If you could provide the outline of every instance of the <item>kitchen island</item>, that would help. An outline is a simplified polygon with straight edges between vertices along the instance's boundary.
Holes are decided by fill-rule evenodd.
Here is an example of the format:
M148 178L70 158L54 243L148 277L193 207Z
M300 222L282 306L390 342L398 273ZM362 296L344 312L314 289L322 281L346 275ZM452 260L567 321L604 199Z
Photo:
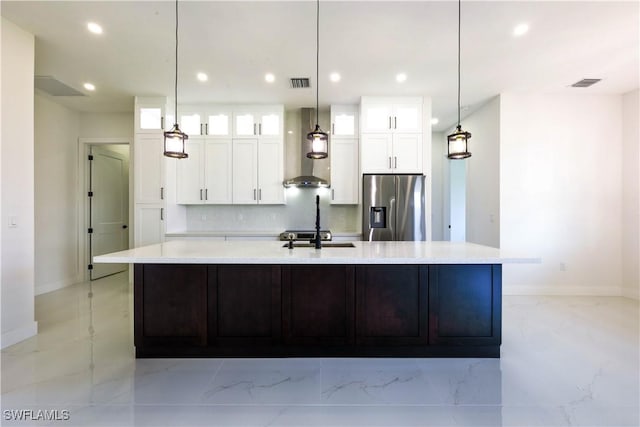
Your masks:
M175 241L94 257L94 263L134 263L134 337L137 357L277 357L310 356L449 357L499 357L501 340L501 270L504 263L537 262L531 258L505 256L498 249L467 243L437 242L354 242L354 247L297 248L288 250L282 242L255 242L201 241Z

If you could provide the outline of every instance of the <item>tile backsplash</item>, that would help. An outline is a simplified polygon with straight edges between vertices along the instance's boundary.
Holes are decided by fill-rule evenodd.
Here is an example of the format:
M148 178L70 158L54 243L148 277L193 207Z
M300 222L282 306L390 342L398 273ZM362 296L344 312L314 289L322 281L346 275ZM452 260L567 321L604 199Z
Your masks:
M358 205L330 205L330 189L303 189L291 188L286 190L287 205L193 205L186 208L187 231L283 231L287 229L313 229L315 225L315 196L320 194L320 206L321 228L330 230L334 232L356 232L360 230L360 210Z

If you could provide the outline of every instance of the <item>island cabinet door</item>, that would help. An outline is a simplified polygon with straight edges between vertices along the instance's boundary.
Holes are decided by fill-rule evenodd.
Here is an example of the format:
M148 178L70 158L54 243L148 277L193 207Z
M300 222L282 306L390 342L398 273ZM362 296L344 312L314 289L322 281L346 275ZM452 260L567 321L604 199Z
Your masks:
M354 267L346 265L288 265L283 267L283 290L282 294L283 308L283 331L285 343L297 345L350 345L354 343Z
M144 352L144 347L160 347L169 350L174 347L178 349L187 346L205 346L207 342L206 306L207 286L207 273L206 266L191 265L151 264L136 264L134 276L135 308L134 312L135 322L135 343L138 352Z
M357 343L361 345L382 345L386 346L419 345L426 345L428 335L428 271L426 266L412 265L369 265L356 267L356 335Z
M281 339L281 274L279 266L263 265L217 265L208 267L208 305L209 309L208 316L209 346L223 346L268 345L278 343Z
M429 339L430 344L444 345L458 345L471 346L500 345L501 341L501 265L430 265L429 270L429 295L430 315L429 324L430 328Z

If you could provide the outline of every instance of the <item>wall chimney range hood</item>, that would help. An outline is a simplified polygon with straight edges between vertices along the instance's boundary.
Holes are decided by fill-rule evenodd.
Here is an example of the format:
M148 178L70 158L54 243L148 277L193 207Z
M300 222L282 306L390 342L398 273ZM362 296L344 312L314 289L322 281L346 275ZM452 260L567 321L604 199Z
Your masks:
M283 184L285 188L295 187L300 188L327 188L331 186L327 181L314 175L314 160L307 158L306 153L311 152L311 142L306 139L307 133L314 129L315 123L315 110L312 108L301 108L301 136L302 142L300 154L301 162L301 175L284 181Z

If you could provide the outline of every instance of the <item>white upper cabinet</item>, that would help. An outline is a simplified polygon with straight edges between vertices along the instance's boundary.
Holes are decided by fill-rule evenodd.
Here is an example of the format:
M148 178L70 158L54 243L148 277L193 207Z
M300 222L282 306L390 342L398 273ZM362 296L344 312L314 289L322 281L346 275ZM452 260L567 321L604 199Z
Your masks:
M282 140L275 138L264 138L260 140L254 139L237 139L233 141L233 165L232 170L233 204L284 204L284 189L282 184L284 176L283 169L284 154Z
M331 204L359 204L359 198L358 138L334 137L331 140L330 154L331 172Z
M179 106L178 111L180 129L192 138L206 137L219 138L227 138L231 137L231 119L232 115L231 108L222 106Z
M282 137L284 126L284 107L281 105L273 106L256 106L234 107L233 116L233 134L234 138L240 138L247 137L251 138L272 137Z
M134 142L134 178L135 186L134 197L135 203L162 203L165 196L165 158L163 155L163 135L157 131L157 135L137 135Z
M186 141L186 151L190 156L186 159L179 160L177 164L176 189L176 203L181 204L232 204L231 180L232 152L232 139L196 139Z
M358 129L358 107L354 105L331 105L331 133L332 137L358 137L359 132Z
M422 114L422 97L403 97L391 98L363 97L361 101L361 136L360 149L361 169L362 173L423 173L422 159L423 155Z
M135 133L150 133L157 134L163 131L166 125L165 120L165 108L166 98L143 98L137 97L135 101Z
M361 129L362 133L369 133L422 132L422 98L417 97L405 98L392 98L362 97L361 104Z

